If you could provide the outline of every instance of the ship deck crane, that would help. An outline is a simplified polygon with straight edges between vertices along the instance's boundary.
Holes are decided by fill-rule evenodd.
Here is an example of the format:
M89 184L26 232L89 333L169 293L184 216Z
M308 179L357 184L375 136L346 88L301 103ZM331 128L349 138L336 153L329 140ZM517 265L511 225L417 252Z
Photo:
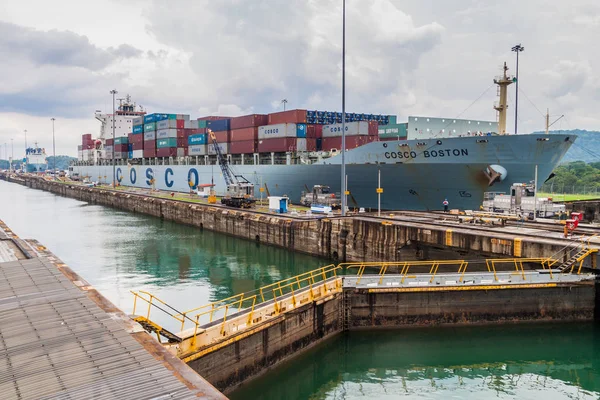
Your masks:
M213 131L209 129L208 134L214 147L218 163L221 169L227 190L226 195L221 199L221 203L228 206L240 208L249 208L253 207L256 201L254 194L254 185L245 178L243 176L234 174L224 155L222 153L215 135Z

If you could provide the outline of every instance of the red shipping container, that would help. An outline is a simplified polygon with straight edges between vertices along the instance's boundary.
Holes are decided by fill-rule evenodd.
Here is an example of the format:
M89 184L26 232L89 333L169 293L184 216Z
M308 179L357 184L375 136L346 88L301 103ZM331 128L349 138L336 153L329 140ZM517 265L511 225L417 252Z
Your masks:
M176 122L176 128L179 129L184 129L185 127L185 120L181 119L177 119Z
M168 148L161 148L157 149L156 153L157 157L176 157L177 155L177 148L175 147L170 147Z
M258 141L258 152L282 152L295 151L296 147L296 142L297 138L293 137L285 137L283 138L265 139Z
M317 139L321 139L323 136L322 131L323 133L323 125L319 125L321 124L317 125L314 125L315 133L315 138Z
M315 139L316 139L316 129L315 125L307 125L306 134L306 138Z
M128 139L129 143L135 144L136 143L142 143L144 135L142 134L130 134L132 133L128 134Z
M268 125L287 123L306 123L307 111L305 110L291 110L287 111L269 114Z
M144 146L144 142L142 141L138 143L133 143L132 146L132 150L143 150ZM142 134L141 136L143 136Z
M105 145L106 144L108 146L113 145L114 141L111 137L110 139L106 139Z
M379 126L378 122L374 121L369 121L368 130L368 135L371 136L378 136L378 132Z
M230 131L221 131L219 132L214 132L216 139L218 143L222 143L224 144L229 142L230 135ZM212 139L208 138L207 139L209 143L212 143Z
M154 140L148 140L143 142L144 144L144 149L151 148L156 148L156 141Z
M230 122L230 129L232 130L251 127L256 127L266 125L268 125L268 115L256 114L249 115L232 118Z
M399 137L388 137L384 138L378 138L378 141L394 141L403 140L407 140L407 138L405 137L400 137L400 139L397 138Z
M188 146L188 139L186 138L177 138L177 147L180 148L187 148Z
M120 144L114 145L114 151L117 152L128 152L128 144L124 143L126 144Z
M371 142L376 141L377 137L375 136L369 136L360 135L356 136L346 136L346 148L347 150L356 148ZM329 151L333 149L341 150L341 146L342 136L338 137L328 137L322 139L322 149L325 151Z
M256 149L257 148L255 140L248 140L246 141L241 141L231 142L229 145L229 154L249 154L257 152Z
M146 158L151 158L156 157L156 148L152 147L144 147L143 152L143 157ZM146 143L150 142L151 141L147 141Z
M299 151L305 151L312 152L317 151L316 139L312 138L307 138L306 141L306 150L302 149L299 149ZM302 139L297 139L300 140Z
M230 142L240 142L253 140L257 140L258 136L258 127L248 127L250 128L236 129L230 131Z

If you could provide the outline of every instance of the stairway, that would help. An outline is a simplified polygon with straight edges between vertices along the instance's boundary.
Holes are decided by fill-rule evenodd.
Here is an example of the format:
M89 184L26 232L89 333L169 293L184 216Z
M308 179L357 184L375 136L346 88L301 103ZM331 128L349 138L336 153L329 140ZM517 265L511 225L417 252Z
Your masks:
M593 252L593 250L585 248L583 248L573 255L567 260L560 264L557 268L559 272L567 272L574 267L575 264Z
M167 339L169 343L177 343L182 342L182 338L167 330L143 316L132 316L132 319L139 323L147 332L151 333L155 333Z

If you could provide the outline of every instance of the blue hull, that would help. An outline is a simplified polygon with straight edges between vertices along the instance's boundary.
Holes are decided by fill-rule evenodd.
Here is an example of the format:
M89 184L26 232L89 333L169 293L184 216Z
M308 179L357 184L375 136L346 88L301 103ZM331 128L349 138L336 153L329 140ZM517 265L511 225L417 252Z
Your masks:
M538 165L538 187L548 178L576 138L572 135L508 135L498 136L471 137L385 142L374 142L346 152L348 187L352 195L347 202L350 207L377 208L378 197L376 192L379 170L381 174L381 186L384 190L380 200L383 209L400 209L431 210L442 209L442 200L448 199L450 208L478 209L483 200L483 193L487 191L507 192L512 183L527 183L533 181L535 166ZM341 156L337 155L318 163L306 165L233 165L235 172L257 185L266 184L271 195L288 195L293 202L299 202L302 190L317 184L330 186L333 191L339 192L341 185ZM117 165L117 177L121 185L151 188L150 179L155 176L157 189L189 192L188 181L198 184L215 182L217 193L223 193L226 188L218 165L143 165L130 167ZM111 181L112 166L74 166L74 171L93 180ZM491 187L485 172L491 166L499 166L507 172L500 182L495 182Z

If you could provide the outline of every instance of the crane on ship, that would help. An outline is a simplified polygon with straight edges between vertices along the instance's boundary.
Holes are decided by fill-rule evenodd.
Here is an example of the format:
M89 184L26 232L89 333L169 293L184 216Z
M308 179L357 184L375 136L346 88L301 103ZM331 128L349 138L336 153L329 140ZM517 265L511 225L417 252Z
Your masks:
M213 131L209 129L207 132L212 142L217 158L218 163L221 169L227 190L225 195L221 200L221 204L238 208L249 208L253 207L256 201L254 194L254 185L241 175L236 175L232 170L221 150L219 144Z

